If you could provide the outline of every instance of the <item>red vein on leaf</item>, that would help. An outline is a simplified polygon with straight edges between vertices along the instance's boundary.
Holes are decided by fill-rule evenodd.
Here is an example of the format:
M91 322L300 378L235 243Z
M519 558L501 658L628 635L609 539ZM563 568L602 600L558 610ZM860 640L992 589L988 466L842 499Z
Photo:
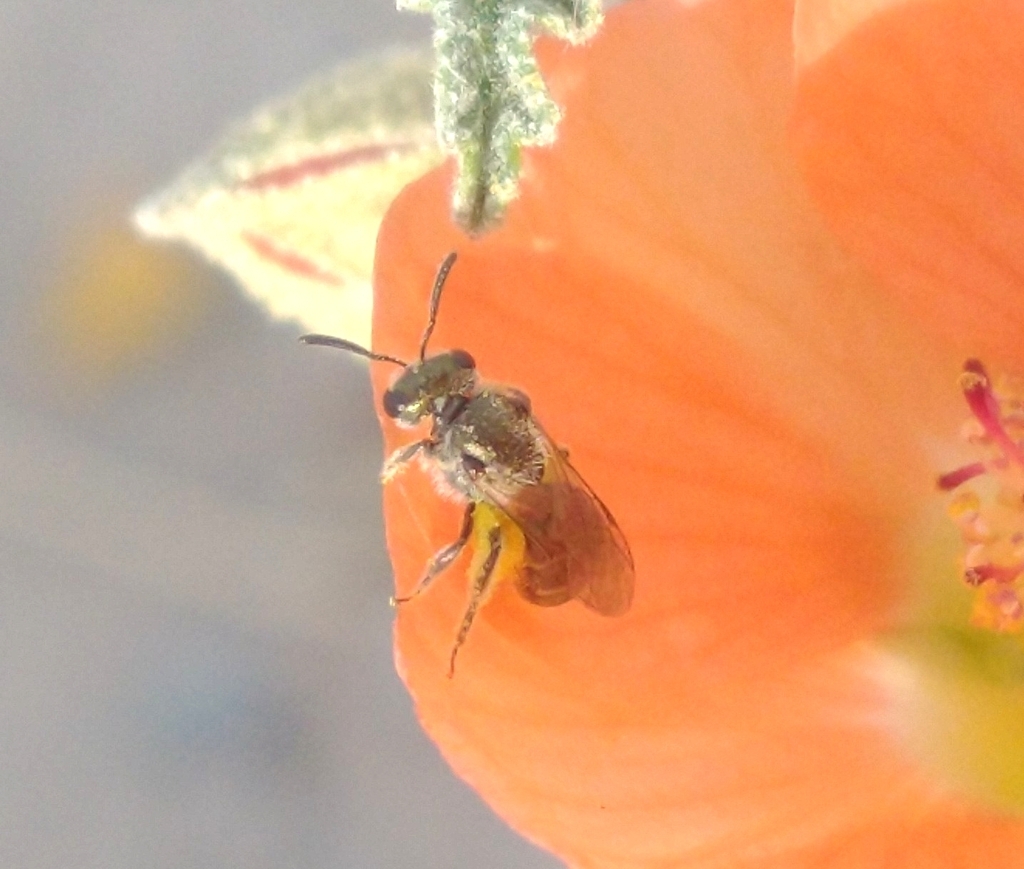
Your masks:
M293 163L280 166L260 172L245 180L239 185L242 189L253 190L261 190L288 187L309 178L314 178L364 163L380 161L393 154L404 154L414 150L419 146L410 142L393 142L363 146L331 153L318 155Z
M331 285L342 285L343 279L321 267L311 260L296 252L280 246L267 236L246 230L241 233L242 240L255 252L260 256L292 274Z

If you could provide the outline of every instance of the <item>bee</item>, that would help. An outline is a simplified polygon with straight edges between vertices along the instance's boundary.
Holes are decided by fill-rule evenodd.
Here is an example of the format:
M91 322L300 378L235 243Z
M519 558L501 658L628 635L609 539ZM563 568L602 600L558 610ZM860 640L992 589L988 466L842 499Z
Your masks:
M480 605L486 600L498 567L513 558L515 589L529 603L550 608L576 599L603 616L619 616L632 604L635 570L629 545L607 507L570 463L567 451L556 444L533 414L529 397L517 388L480 381L474 358L463 348L427 355L427 347L436 323L441 294L457 255L452 251L438 268L430 297L427 322L420 342L418 360L410 363L336 337L312 334L299 338L303 343L338 348L374 361L390 363L401 368L382 397L382 411L404 429L430 422L429 434L396 450L385 462L381 480L386 484L415 460L433 476L438 491L466 504L458 538L432 555L420 580L408 596L391 599L395 605L405 605L422 593L454 562L472 539L480 551L474 560L469 603L457 632L449 660L448 678L454 675L456 657L469 632Z

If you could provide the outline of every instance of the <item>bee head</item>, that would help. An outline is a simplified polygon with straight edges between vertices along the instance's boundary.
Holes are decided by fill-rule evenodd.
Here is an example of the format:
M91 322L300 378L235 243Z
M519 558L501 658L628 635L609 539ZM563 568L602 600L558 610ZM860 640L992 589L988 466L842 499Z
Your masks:
M404 426L412 427L428 416L444 419L472 395L476 380L475 361L468 352L458 349L426 357L427 346L435 325L442 291L449 272L456 259L456 253L452 252L442 262L437 272L430 297L427 323L421 338L418 361L407 363L396 357L373 351L346 339L318 334L305 335L298 339L304 343L337 348L371 360L387 362L402 367L401 371L381 398L385 414Z
M407 365L382 396L383 411L401 425L414 426L427 416L440 416L450 401L469 397L474 389L476 380L475 360L465 350L455 349Z

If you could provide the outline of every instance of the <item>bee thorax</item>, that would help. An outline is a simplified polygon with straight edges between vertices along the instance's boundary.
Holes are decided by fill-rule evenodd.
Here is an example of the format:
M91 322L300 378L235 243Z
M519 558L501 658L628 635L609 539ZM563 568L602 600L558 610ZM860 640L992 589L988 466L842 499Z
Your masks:
M487 500L488 493L512 496L523 487L539 483L543 475L546 456L531 417L523 409L518 393L509 395L498 389L485 389L468 399L454 418L438 424L435 433L438 442L433 455L449 484L467 497L476 500Z

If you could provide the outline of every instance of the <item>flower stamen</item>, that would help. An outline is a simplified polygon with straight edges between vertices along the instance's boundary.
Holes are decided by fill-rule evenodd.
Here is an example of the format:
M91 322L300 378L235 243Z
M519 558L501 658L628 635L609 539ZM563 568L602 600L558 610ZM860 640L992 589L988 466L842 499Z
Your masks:
M986 473L987 469L984 463L980 462L976 462L964 466L946 474L940 475L937 482L940 489L944 491L950 491L955 489L965 482L975 477L980 476Z
M1000 632L1017 632L1024 629L1024 382L1003 378L995 386L981 362L972 358L965 363L959 382L972 417L962 429L962 438L982 454L979 459L940 476L937 481L940 490L953 493L946 512L958 528L965 548L962 564L962 580L977 593L970 621L977 626Z
M966 362L960 380L960 384L969 407L986 434L996 445L1002 449L1006 458L1024 467L1024 453L1019 445L1010 438L1003 423L1000 401L992 390L991 382L981 362L973 359Z

